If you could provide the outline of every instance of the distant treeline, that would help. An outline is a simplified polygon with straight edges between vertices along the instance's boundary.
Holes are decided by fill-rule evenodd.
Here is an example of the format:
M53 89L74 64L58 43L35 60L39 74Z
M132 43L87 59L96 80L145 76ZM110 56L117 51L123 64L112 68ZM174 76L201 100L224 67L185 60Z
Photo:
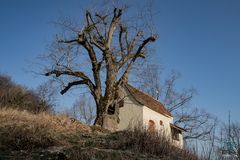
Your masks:
M27 88L17 84L10 79L12 78L6 75L0 74L0 108L5 108L3 107L10 108L14 108L22 110L27 110L34 113L38 113L44 111L51 111L54 107L43 98L41 96L38 92L33 90L27 89Z

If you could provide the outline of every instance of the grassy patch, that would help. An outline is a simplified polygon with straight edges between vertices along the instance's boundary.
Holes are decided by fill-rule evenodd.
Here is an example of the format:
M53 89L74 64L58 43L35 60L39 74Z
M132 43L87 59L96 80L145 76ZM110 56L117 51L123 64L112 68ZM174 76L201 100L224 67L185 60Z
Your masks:
M0 145L1 149L24 150L30 150L38 148L45 148L50 146L67 145L72 142L78 141L80 134L90 132L90 127L83 125L77 121L73 122L67 117L62 115L54 116L47 113L32 114L32 113L26 111L22 111L11 109L0 109Z

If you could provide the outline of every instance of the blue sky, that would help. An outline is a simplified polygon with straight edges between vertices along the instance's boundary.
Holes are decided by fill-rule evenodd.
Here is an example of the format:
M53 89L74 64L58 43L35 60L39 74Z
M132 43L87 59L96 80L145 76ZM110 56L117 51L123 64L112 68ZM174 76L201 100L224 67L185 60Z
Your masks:
M232 120L239 120L238 116L240 113L240 83L240 62L240 0L159 0L154 2L154 9L158 13L153 17L156 30L160 38L152 45L156 52L153 58L154 63L163 65L167 71L174 69L181 73L182 77L177 84L178 89L184 88L193 87L197 89L199 94L194 98L193 105L204 109L224 120L227 119L227 112L231 110ZM70 16L77 20L82 21L81 15L85 8L91 8L96 1L60 0L0 0L0 72L9 74L17 83L34 88L45 80L45 77L37 76L28 72L37 67L30 62L37 62L36 57L40 54L47 52L47 46L58 32L52 22L62 16ZM142 1L132 1L130 6L134 8L143 7L143 3L139 3Z

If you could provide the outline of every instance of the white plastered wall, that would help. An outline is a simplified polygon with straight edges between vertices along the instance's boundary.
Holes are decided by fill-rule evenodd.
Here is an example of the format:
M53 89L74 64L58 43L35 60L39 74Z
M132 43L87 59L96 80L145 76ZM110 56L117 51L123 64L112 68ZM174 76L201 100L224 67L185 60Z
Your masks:
M170 123L174 122L172 117L168 117L161 114L152 110L149 108L145 106L143 108L143 123L146 127L147 129L148 127L149 120L155 121L154 122L156 127L156 130L164 131L165 134L170 135L171 135L170 132L171 134ZM164 122L163 123L163 126L160 125L160 121Z
M173 140L173 144L176 146L180 147L178 148L183 148L183 135L181 134L179 134L179 140Z
M124 130L132 127L141 125L146 128L148 128L148 124L149 120L153 120L155 124L157 130L161 131L165 134L169 136L173 143L175 145L182 149L183 145L183 139L182 134L179 134L179 141L172 140L171 131L170 123L173 123L173 117L167 116L165 116L157 112L156 112L149 108L139 103L131 96L129 92L124 89L123 89L121 93L122 98L123 96L124 102L124 107L121 107L119 113L119 117L120 121L118 125L118 129L116 130ZM160 125L160 119L163 123L163 126Z
M145 106L143 106L143 123L148 129L149 120L150 120L154 121L156 129L157 130L161 132L165 135L169 136L168 138L172 141L174 145L179 147L180 148L184 147L183 146L183 138L182 134L179 134L179 140L172 140L170 123L173 123L173 117L165 116L157 112L156 112ZM160 125L160 119L163 123L163 126Z
M123 91L124 99L124 107L121 107L119 111L119 117L120 121L118 125L118 130L124 130L135 126L142 125L143 123L143 105L139 104L132 96L128 96L131 95L125 90Z

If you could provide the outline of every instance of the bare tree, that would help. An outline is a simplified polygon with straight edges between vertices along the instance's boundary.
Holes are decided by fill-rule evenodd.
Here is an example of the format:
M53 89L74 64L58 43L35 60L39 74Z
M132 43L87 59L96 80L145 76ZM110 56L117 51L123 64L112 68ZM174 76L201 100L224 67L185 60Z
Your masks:
M70 23L62 23L62 25L72 32L65 37L58 37L50 50L50 54L47 58L51 60L50 65L46 70L45 76L51 76L63 84L63 88L61 94L65 93L75 86L84 86L89 90L95 101L96 107L96 119L94 124L107 128L114 129L113 127L116 126L119 121L119 109L118 105L119 101L119 87L128 82L128 77L132 68L139 58L144 58L148 50L147 49L148 44L156 40L156 35L152 34L146 36L138 26L130 25L122 20L123 14L126 11L125 8L114 8L112 12L107 13L95 11L95 13L86 10L84 23L82 28L75 27ZM108 114L109 107L115 113Z
M240 124L238 123L234 123L229 127L231 128L230 133L230 139L233 145L233 150L235 154L238 158L239 160L240 158Z
M145 67L142 67L140 71L136 75L138 80L137 84L139 89L145 92L154 98L161 101L174 116L174 123L186 129L187 131L184 138L187 139L208 139L210 134L213 130L213 129L216 124L216 118L212 116L208 113L206 111L191 107L190 103L197 91L193 88L188 89L184 89L181 91L177 91L176 86L176 81L180 78L180 74L173 72L167 78L163 83L160 78L162 74L162 72L157 65L149 65L145 65Z
M47 111L54 111L54 107L56 106L56 92L54 87L52 83L53 83L52 81L48 81L44 83L40 85L39 85L35 91L38 96L40 100L39 104L45 108L47 108Z
M226 157L226 156L233 159L240 159L240 123L236 122L235 123L227 124L229 125L224 124L221 130L221 145L219 146L221 153L221 157Z
M158 65L148 64L147 64L139 70L138 71L136 75L138 87L140 89L154 98L160 100L167 108L171 113L179 108L181 108L190 102L195 94L196 94L196 90L193 88L188 89L184 89L180 92L176 90L175 86L176 82L180 77L180 74L174 71L172 71L170 75L166 78L164 82L162 82L160 78L162 75L162 70L160 70Z
M209 140L207 141L201 142L200 147L201 145L201 151L199 157L201 157L201 160L210 160L214 159L216 160L220 160L219 157L219 149L218 151L219 139L217 131L216 133L217 127L218 126L214 126L214 128L209 137Z
M74 103L72 107L67 112L68 115L74 118L79 120L84 123L89 125L93 124L96 117L96 113L95 106L93 103L93 100L88 96L84 94L85 95L81 95Z

